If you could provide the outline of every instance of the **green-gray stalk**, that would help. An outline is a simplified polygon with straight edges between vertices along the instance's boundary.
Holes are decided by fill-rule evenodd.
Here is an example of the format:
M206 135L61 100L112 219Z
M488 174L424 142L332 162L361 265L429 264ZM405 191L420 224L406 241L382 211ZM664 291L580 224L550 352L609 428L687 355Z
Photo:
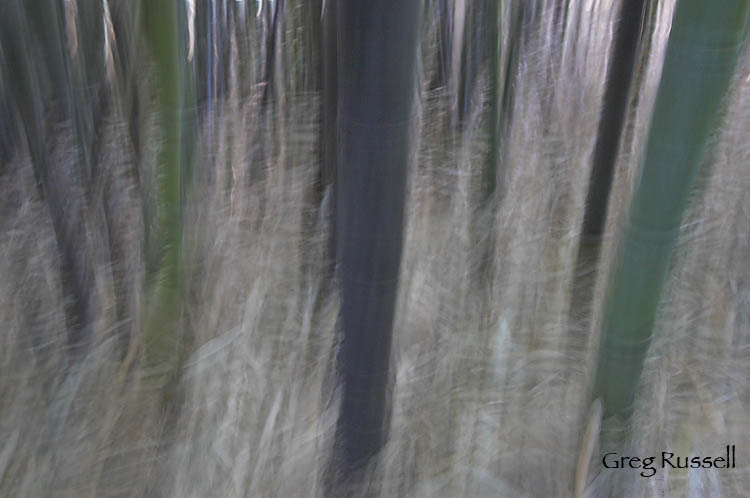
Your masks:
M187 90L183 44L184 40L177 2L172 0L149 0L142 3L142 19L146 37L154 59L156 75L155 81L158 119L161 142L157 158L157 211L156 228L148 243L153 246L147 249L147 253L159 255L147 269L150 287L147 291L144 356L144 367L150 388L161 389L176 375L181 349L181 330L180 325L181 305L180 286L182 266L182 184L184 151L183 142L184 126L183 121Z
M681 0L676 8L640 177L637 185L614 272L609 283L602 323L600 354L593 397L602 399L606 417L614 415L623 420L629 420L645 356L651 340L659 303L690 192L706 150L709 136L714 128L733 74L739 50L746 36L750 3L746 0L724 0L718 3L702 0Z

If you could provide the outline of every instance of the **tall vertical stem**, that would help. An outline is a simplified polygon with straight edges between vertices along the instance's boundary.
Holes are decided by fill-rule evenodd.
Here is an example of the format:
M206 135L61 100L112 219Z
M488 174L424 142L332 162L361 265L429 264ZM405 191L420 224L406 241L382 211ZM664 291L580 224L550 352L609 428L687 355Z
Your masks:
M383 445L387 416L387 392L390 349L403 236L403 226L408 158L420 9L419 2L351 0L338 3L339 26L339 138L337 223L338 227L338 258L342 296L340 319L343 335L340 363L343 387L341 412L338 427L340 462L349 474L361 469Z

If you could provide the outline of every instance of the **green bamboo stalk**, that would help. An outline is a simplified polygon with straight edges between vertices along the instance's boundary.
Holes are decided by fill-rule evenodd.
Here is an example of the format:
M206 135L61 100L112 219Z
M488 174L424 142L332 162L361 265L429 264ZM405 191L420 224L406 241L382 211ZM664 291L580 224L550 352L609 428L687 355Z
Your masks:
M659 303L690 192L706 150L709 136L717 124L723 99L732 78L738 54L747 34L750 3L746 0L724 0L718 3L701 0L681 0L676 8L639 182L636 189L614 273L609 283L602 324L600 354L593 395L603 401L605 418L612 416L624 422L630 417L645 355L650 343Z
M491 270L493 248L495 244L494 234L486 229L488 225L492 226L495 214L495 204L497 186L498 166L500 159L501 124L500 107L500 92L499 79L502 36L501 35L501 6L499 0L484 0L481 19L482 32L482 64L486 64L488 75L488 137L489 147L481 169L482 179L479 195L479 208L487 215L478 217L472 228L479 256L478 273L474 281L478 283L486 281L486 276L493 274Z
M176 375L179 362L181 345L181 330L180 326L181 306L180 290L182 267L182 255L183 199L182 192L184 149L183 145L185 105L187 96L192 95L187 88L184 26L177 0L148 0L141 3L144 33L154 59L156 75L155 79L157 110L161 143L157 159L157 208L155 230L148 242L147 252L159 256L148 264L147 273L150 281L147 295L143 358L146 385L156 390L162 390Z

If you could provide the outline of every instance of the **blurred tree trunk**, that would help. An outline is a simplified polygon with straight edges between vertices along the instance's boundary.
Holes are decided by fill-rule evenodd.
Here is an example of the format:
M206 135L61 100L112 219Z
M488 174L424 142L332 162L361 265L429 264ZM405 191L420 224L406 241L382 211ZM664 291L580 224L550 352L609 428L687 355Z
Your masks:
M128 126L129 136L136 159L136 163L140 162L141 145L140 130L140 121L141 115L139 103L139 97L137 49L138 45L137 34L137 4L127 0L109 0L111 17L114 36L116 41L113 53L117 61L118 70L115 75L115 85L120 113L124 115ZM132 171L140 188L140 182L137 165Z
M69 302L66 308L67 327L69 331L69 345L74 356L82 353L92 334L91 327L97 307L91 247L88 241L84 193L87 187L87 173L79 160L68 166L53 164L48 144L52 136L50 123L55 123L69 117L74 120L77 113L64 20L64 7L58 0L6 0L0 7L0 35L9 75L8 81L22 125L36 179L50 216L61 261L62 285Z
M498 23L500 9L499 0L482 0L469 3L467 10L466 28L464 32L465 40L463 44L464 49L462 55L462 70L459 99L459 119L463 123L470 113L472 102L480 77L484 71L488 71L488 80L490 106L493 106L493 84L496 88L497 78L497 63L495 59L499 56L498 38L499 34Z
M647 10L647 0L622 0L613 39L613 46L607 76L602 112L599 123L593 158L582 229L585 237L595 237L600 242L604 227L611 184L622 132L626 119L627 104L645 17Z
M154 235L148 241L147 253L152 257L148 262L147 274L149 279L147 292L144 355L144 367L148 385L156 390L162 390L176 377L182 343L180 322L181 312L181 296L183 204L183 178L185 167L185 104L191 94L188 90L187 62L186 51L187 46L184 13L176 0L146 0L141 4L144 31L155 65L156 108L161 141L156 164L157 203Z
M106 104L106 94L104 90L105 74L104 43L104 14L102 0L93 1L89 0L76 2L78 11L77 24L77 71L78 75L76 79L80 82L76 89L75 112L85 167L88 175L95 181L100 172L96 171L100 146L101 126Z
M413 97L420 8L419 2L379 1L358 0L338 3L339 53L339 142L337 223L338 227L338 259L342 296L340 322L343 334L340 355L340 368L343 384L341 411L337 429L338 443L337 464L342 468L347 479L352 479L382 447L388 418L387 395L389 358L403 235L403 223Z
M746 38L750 11L750 3L745 0L727 0L720 2L706 2L702 0L680 0L673 21L639 182L636 188L616 265L609 282L602 323L600 354L593 397L602 399L605 417L612 416L621 421L629 420L646 352L650 343L659 303L683 216L694 180L705 154L709 136L717 124L723 101L733 75L738 54Z
M501 141L499 148L501 154L506 154L502 141L510 134L510 127L512 123L515 93L515 82L519 69L522 46L523 27L526 16L526 8L524 3L510 2L508 24L511 31L507 46L507 54L504 58L505 64L503 71L503 82L501 95L499 103L500 108L499 115L500 123L499 130Z
M483 193L482 200L484 204L495 193L497 180L497 173L499 157L499 123L500 119L499 112L499 70L501 38L501 8L499 0L488 0L485 23L486 29L486 41L488 56L489 88L489 149L484 170Z
M266 40L265 65L264 81L265 85L262 103L265 107L270 100L272 95L276 94L277 99L279 97L276 84L281 82L276 82L278 58L277 50L281 47L277 47L283 40L283 28L284 0L275 0L273 14L270 20L270 27L268 31ZM266 5L265 9L269 8Z
M462 43L463 48L460 53L459 65L460 71L458 90L458 104L457 111L458 122L465 127L470 110L473 93L480 73L483 45L482 45L484 17L483 7L485 2L467 2L465 15L463 35L464 39Z
M436 34L437 38L437 48L436 52L437 62L437 69L429 86L431 90L444 87L448 84L450 75L451 53L451 10L448 0L433 0L437 5L433 12L437 13L439 27Z
M453 125L458 125L460 121L461 100L462 80L464 76L462 72L462 64L464 49L465 30L467 22L467 11L466 0L454 0L453 5L451 43L450 70L449 90L451 101L451 116L454 121Z
M0 78L0 176L7 174L8 164L17 151L17 146L18 140L12 103L13 98L8 88L6 87L7 83ZM7 64L3 56L2 52L0 52L0 71L7 72Z
M131 454L112 453L102 462L97 485L108 487L128 486L130 494L140 496L163 496L162 486L166 486L161 476L167 463L162 452L171 440L180 408L177 386L185 340L182 318L183 307L182 290L183 262L182 254L185 179L193 151L195 94L193 88L192 66L188 58L187 10L184 0L141 0L132 7L138 50L134 55L149 75L147 81L152 85L145 97L155 110L156 155L142 154L142 169L153 168L153 182L144 186L144 205L149 197L154 197L154 209L144 215L144 226L152 226L144 242L146 257L146 276L138 341L133 341L120 370L120 375L125 376L137 359L137 376L133 401L123 406L122 412L106 429L111 445L128 447ZM101 495L102 491L96 490L93 495Z
M567 25L570 2L572 0L554 0L553 23L555 31L557 34L557 40L562 46Z
M599 259L607 213L607 208L623 129L626 122L629 97L639 48L642 44L641 39L648 6L648 0L623 0L620 5L615 27L602 107L595 144L583 220L581 237L576 256L569 312L570 330L584 330L589 319L596 278L596 269Z
M305 40L305 52L306 56L302 63L307 65L305 84L306 90L321 91L322 73L322 38L323 34L322 11L323 0L313 0L303 1L304 9L304 21L306 37Z
M328 253L329 260L328 269L329 276L332 276L335 262L336 234L336 181L337 161L338 107L338 34L337 28L338 0L326 0L321 22L322 26L321 47L323 69L321 76L321 113L319 142L320 150L320 164L318 185L319 191L317 204L323 209L322 203L327 190L329 200L326 212L322 212L322 216L331 216L332 219Z
M482 179L478 201L479 214L472 223L478 256L477 274L473 280L480 284L486 282L488 277L493 274L492 269L495 240L493 228L498 197L496 193L497 187L498 165L500 161L500 104L499 72L501 52L501 9L500 2L496 0L485 0L481 19L481 49L482 53L481 65L485 66L488 74L487 93L488 148L481 171Z

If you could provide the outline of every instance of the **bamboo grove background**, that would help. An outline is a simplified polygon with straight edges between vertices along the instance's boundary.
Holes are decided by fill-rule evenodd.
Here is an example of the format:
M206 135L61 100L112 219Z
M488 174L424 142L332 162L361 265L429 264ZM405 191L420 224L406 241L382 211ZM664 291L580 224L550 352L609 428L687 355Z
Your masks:
M5 0L0 8L0 437L0 496L403 496L744 496L750 483L749 383L750 269L750 52L747 48L747 1L727 1L709 17L695 0L566 0L424 0L409 8L390 0L374 6L382 20L412 12L418 18L408 115L403 246L397 282L382 450L363 464L356 479L336 467L343 385L337 372L341 341L341 266L336 264L342 173L359 159L342 151L341 90L346 33L358 32L336 0L223 1ZM653 478L640 478L636 470L602 471L599 455L608 448L627 455L714 455L730 443L738 447L737 469L660 469ZM666 213L665 244L634 253L630 212L650 205L644 220ZM664 130L668 157L683 157L676 167L647 168ZM664 272L664 285L628 284L625 276ZM611 329L630 320L637 331L620 348ZM660 95L689 95L698 92L670 115ZM667 50L671 32L700 45ZM660 250L669 256L657 272L645 267ZM670 217L680 184L685 213ZM680 141L687 123L697 123L694 137ZM709 94L721 97L713 106L700 100Z

